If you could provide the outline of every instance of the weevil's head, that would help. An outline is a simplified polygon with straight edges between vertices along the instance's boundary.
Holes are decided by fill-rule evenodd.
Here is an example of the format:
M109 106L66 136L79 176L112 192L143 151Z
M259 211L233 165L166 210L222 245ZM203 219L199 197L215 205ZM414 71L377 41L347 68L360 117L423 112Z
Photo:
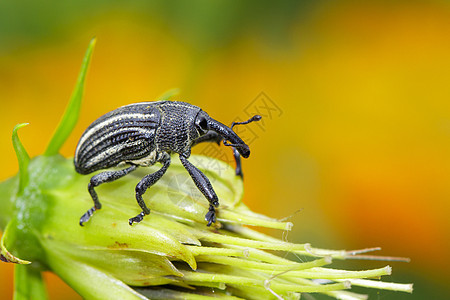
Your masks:
M203 134L211 130L215 132L220 135L223 139L224 145L229 146L233 146L240 154L243 158L248 158L250 154L250 150L248 145L229 127L213 119L203 111L199 113L195 121L196 126L198 131L202 130Z

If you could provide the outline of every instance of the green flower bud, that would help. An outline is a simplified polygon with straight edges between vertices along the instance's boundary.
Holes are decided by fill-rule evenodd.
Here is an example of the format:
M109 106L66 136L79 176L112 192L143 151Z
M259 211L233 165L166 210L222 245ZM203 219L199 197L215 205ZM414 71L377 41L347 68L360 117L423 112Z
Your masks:
M348 252L312 248L309 244L293 244L267 236L245 226L258 226L290 231L293 225L252 212L243 202L243 184L232 168L223 162L208 157L192 155L190 159L210 180L221 202L217 223L207 228L204 218L209 206L179 161L175 159L164 177L143 196L152 212L140 223L129 227L128 219L141 211L134 198L134 187L142 177L157 170L156 167L142 168L117 181L99 186L96 190L104 206L81 228L78 218L93 204L87 189L90 176L83 176L75 172L72 160L64 158L57 153L70 133L78 118L85 75L95 41L93 41L87 51L78 82L67 110L45 154L30 160L18 137L17 130L25 125L17 125L13 132L13 144L17 154L20 170L18 175L0 184L0 225L4 232L0 243L2 261L16 263L16 278L15 295L17 299L47 299L41 272L47 270L54 272L86 299L208 299L213 298L236 299L299 299L301 293L322 293L338 299L363 299L364 295L348 292L352 284L366 287L411 292L412 284L387 283L372 279L391 274L391 267L361 271L349 271L324 268L334 259L357 258L359 254L373 249ZM301 263L274 255L273 251L292 252L311 259Z

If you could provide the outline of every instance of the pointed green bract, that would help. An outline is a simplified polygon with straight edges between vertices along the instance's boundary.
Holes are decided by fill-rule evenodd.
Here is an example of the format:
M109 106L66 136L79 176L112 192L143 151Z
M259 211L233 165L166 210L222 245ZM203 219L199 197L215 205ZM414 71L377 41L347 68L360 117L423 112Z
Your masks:
M16 220L13 220L9 222L4 231L0 241L0 253L2 260L7 262L25 265L27 264L31 264L31 262L26 260L23 260L13 255L5 246L7 238L12 239L14 240L16 236L15 237L15 232L10 233L10 227L14 228L15 226Z
M18 160L19 168L19 189L18 194L22 193L25 186L27 185L29 176L28 175L28 166L30 159L28 154L21 142L18 136L17 130L29 124L27 123L22 123L16 125L13 130L12 137L12 141L15 152Z
M180 94L180 89L178 88L172 88L163 93L160 97L157 98L160 100L170 100L174 97Z
M90 43L84 57L80 72L77 81L76 85L67 108L46 150L44 155L49 156L57 154L64 143L65 142L75 126L78 120L81 107L82 98L84 89L84 85L87 71L96 41L94 37Z

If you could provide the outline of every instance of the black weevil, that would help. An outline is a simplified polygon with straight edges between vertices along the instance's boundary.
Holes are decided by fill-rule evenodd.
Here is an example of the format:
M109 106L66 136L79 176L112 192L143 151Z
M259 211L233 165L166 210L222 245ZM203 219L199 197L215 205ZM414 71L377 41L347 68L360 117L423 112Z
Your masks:
M146 190L161 178L169 167L171 160L170 153L177 153L183 165L189 173L197 187L210 203L209 210L205 217L208 226L216 222L215 209L219 204L218 198L208 178L198 169L188 161L191 153L191 147L202 142L218 142L223 141L224 145L233 147L234 155L236 162L236 174L242 176L240 156L247 158L250 154L250 149L232 129L234 125L245 124L260 120L262 116L256 115L244 122L236 122L229 127L213 119L205 112L198 107L185 102L171 101L158 101L154 102L144 102L127 105L112 111L100 117L89 126L82 135L78 143L74 158L75 170L81 174L88 174L98 170L108 169L123 163L130 165L125 169L113 171L105 171L92 177L88 185L88 190L94 202L94 206L85 213L80 219L80 225L88 221L94 212L102 207L94 188L98 185L116 180L135 170L140 166L150 166L158 162L162 163L162 168L151 174L144 176L136 186L136 200L143 211L135 217L129 219L129 224L138 223L150 212L142 197Z

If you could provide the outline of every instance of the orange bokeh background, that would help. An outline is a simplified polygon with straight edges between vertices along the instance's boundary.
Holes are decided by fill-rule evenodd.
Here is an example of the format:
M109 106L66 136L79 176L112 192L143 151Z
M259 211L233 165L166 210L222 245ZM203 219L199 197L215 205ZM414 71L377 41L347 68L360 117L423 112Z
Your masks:
M411 257L411 263L392 263L394 275L385 279L400 282L416 282L413 296L389 292L378 293L385 299L415 299L449 292L447 287L450 245L450 100L450 7L443 3L402 2L394 4L368 2L356 5L345 2L302 7L293 23L286 26L280 39L266 39L259 27L239 28L240 34L228 43L199 47L184 35L177 34L166 25L173 20L147 19L144 14L115 8L75 22L57 34L30 42L19 36L11 40L14 46L0 48L0 97L1 109L0 148L2 160L1 180L17 173L17 164L10 137L15 123L30 122L29 126L20 130L20 136L31 157L42 153L66 105L77 76L83 54L91 37L98 38L89 72L80 121L61 153L71 157L81 132L97 117L119 106L138 101L154 100L168 89L179 87L181 92L177 99L200 106L214 118L228 124L236 118L246 118L246 106L263 103L258 96L262 91L279 110L272 115L261 106L260 111L265 117L263 126L249 125L257 137L251 144L252 156L244 161L246 204L256 211L278 218L290 216L295 225L288 239L295 242L310 242L316 247L353 249L377 246L383 247L382 255ZM48 275L51 299L79 299L77 295L52 275ZM0 295L12 296L12 266L0 263ZM207 146L202 145L192 152L203 153ZM231 158L231 154L222 146L221 151ZM212 17L210 27L219 26ZM367 262L359 262L358 268L367 266ZM271 232L281 238L282 232Z

